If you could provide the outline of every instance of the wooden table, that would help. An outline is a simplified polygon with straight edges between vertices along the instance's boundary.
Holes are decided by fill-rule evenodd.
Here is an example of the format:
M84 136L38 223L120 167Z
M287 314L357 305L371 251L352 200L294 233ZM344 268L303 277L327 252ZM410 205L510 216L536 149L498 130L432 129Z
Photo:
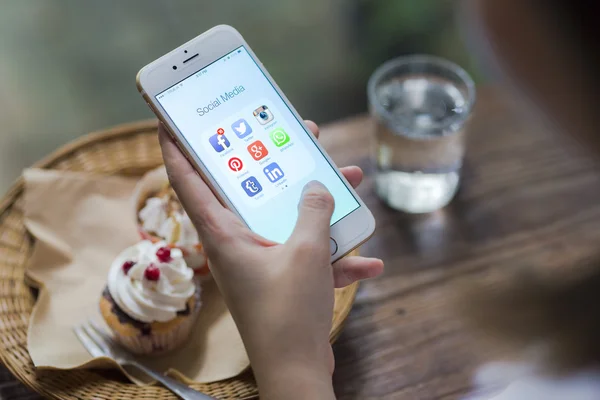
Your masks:
M362 284L345 328L334 348L337 367L333 378L338 399L455 399L467 392L473 369L494 353L494 349L484 351L475 344L474 338L447 303L454 288L467 277L481 277L519 265L536 264L547 268L568 266L597 252L600 234L600 171L591 157L573 143L534 124L523 122L509 98L491 87L480 91L468 142L468 150L460 192L448 207L430 215L408 216L387 208L376 196L373 189L373 168L370 156L373 127L368 117L358 117L326 127L322 131L321 139L338 165L358 164L368 173L358 192L374 214L378 224L375 235L361 250L364 255L381 257L386 265L385 275Z
M467 392L472 370L495 352L481 351L471 333L448 306L448 299L455 285L468 277L484 276L521 264L533 264L551 267L567 266L595 253L600 236L600 170L586 152L537 126L522 122L508 98L493 88L481 89L468 142L468 150L461 189L454 201L442 211L422 216L409 216L394 211L383 205L373 193L373 168L370 157L373 128L367 116L361 116L323 127L321 139L338 165L359 164L367 174L359 192L376 217L378 226L375 236L362 248L362 254L381 257L386 262L386 271L382 277L362 284L345 329L334 347L337 368L333 379L338 399L455 399ZM0 399L35 399L39 398L0 369Z

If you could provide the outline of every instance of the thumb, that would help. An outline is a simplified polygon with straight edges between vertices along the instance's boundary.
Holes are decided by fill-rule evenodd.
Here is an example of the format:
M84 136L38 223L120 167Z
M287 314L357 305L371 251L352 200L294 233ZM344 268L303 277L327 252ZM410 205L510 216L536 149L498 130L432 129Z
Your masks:
M305 187L302 193L302 197L298 207L298 220L291 236L290 241L296 241L329 244L330 230L330 222L334 209L334 201L333 197L325 186L317 181L311 181Z

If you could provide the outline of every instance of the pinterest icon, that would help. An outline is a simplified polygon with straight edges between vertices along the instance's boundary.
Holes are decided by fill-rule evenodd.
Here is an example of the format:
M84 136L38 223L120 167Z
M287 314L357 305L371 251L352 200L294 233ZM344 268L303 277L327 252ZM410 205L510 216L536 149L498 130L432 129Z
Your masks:
M237 172L241 171L243 168L243 164L241 159L237 157L233 157L228 161L228 165L231 170Z

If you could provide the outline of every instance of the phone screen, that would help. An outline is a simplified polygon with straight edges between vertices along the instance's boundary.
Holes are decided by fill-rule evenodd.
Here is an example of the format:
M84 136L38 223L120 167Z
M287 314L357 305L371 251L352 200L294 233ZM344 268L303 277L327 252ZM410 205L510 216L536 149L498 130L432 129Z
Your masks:
M185 139L250 228L267 239L282 243L288 239L292 232L298 216L298 206L303 188L308 181L317 180L326 186L335 199L335 209L331 221L332 226L361 206L338 175L334 168L315 145L311 133L307 132L263 73L245 47L241 46L233 51L157 95L157 100L177 127Z

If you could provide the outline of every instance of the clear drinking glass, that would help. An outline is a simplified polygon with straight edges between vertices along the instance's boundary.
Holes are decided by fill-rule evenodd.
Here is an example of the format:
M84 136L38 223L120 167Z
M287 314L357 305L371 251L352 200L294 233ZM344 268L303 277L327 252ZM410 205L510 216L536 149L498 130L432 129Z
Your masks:
M370 111L376 122L376 152L377 172L375 184L377 193L390 207L410 213L424 213L434 211L448 204L458 189L460 174L465 148L465 126L470 116L475 99L475 86L469 75L458 65L437 57L419 55L396 58L384 64L375 71L368 82L368 95Z

